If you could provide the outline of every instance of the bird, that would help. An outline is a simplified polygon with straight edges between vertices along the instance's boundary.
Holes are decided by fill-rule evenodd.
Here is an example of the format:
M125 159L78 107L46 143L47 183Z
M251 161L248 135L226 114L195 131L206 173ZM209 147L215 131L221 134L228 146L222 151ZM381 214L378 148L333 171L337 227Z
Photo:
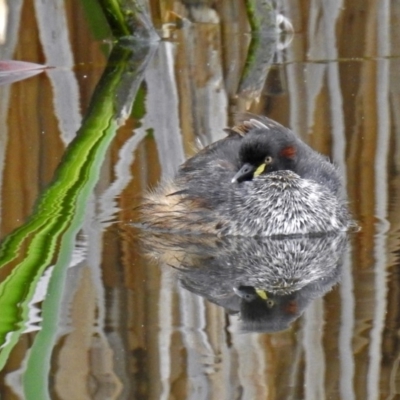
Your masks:
M301 141L293 132L267 117L244 114L235 126L226 129L226 137L209 145L190 158L180 166L174 178L161 184L155 191L150 192L145 196L141 205L141 224L142 228L193 234L208 234L222 236L245 236L316 235L330 232L347 231L357 226L349 214L346 200L340 194L342 187L338 170L326 158Z

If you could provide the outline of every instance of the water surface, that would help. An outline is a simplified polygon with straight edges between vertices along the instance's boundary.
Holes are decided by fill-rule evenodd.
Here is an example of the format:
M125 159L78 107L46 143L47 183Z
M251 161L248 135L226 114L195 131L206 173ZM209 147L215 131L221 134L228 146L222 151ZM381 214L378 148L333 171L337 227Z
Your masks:
M0 392L3 399L38 399L38 393L56 399L395 399L399 394L399 320L398 228L400 107L399 66L400 5L395 2L312 2L280 1L279 10L294 26L293 38L263 42L260 64L247 80L241 79L251 36L242 0L226 0L214 5L209 2L150 2L155 27L165 37L144 72L132 111L117 131L102 155L92 156L99 175L87 179L94 187L83 197L67 195L65 205L77 200L78 208L63 208L56 231L40 231L43 239L35 249L44 276L33 285L27 282L21 296L30 301L15 312L24 321L10 328L1 350ZM220 286L211 294L178 273L166 252L159 263L149 256L137 229L131 225L138 217L136 206L145 190L172 176L178 165L199 147L224 136L223 129L233 121L234 113L247 110L267 115L294 130L315 149L331 157L341 171L349 197L349 206L362 231L352 235L340 258L340 274L317 296L311 298L287 329L275 333L243 332L243 321L233 312L237 304L217 296ZM43 196L57 177L56 170L65 162L68 145L73 141L92 100L112 46L111 38L92 2L70 1L53 11L51 4L30 0L9 3L6 37L0 49L1 58L30 61L57 67L29 79L0 87L0 111L3 123L0 132L0 237L6 240L31 221ZM0 277L4 283L13 269L25 259L33 233L27 233L15 259L2 269ZM54 219L49 212L57 203L45 202L42 227L49 227ZM4 312L0 325L7 326L10 313ZM192 249L204 250L205 243L191 243ZM12 347L12 332L19 332Z

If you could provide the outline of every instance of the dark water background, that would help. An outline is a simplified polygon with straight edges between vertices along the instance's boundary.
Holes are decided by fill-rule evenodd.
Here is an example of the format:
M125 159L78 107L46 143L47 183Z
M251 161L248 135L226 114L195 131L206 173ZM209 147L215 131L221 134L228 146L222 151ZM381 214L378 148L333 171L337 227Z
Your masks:
M400 289L398 267L400 213L396 210L399 196L400 141L400 3L396 1L368 1L280 0L277 10L293 24L294 34L263 44L259 64L247 82L240 84L251 37L243 1L153 1L149 3L154 24L164 39L146 69L131 117L120 127L103 160L98 182L85 203L85 218L68 254L54 253L48 267L55 265L63 256L69 266L62 284L59 311L51 318L57 328L52 340L43 341L50 358L39 385L51 399L341 399L396 399L400 394ZM145 190L172 175L177 166L200 146L225 136L222 129L232 123L234 112L247 110L269 116L293 130L317 150L331 157L341 170L348 193L350 207L362 230L350 238L350 245L343 257L341 283L309 304L302 315L285 331L274 333L241 333L239 318L177 284L176 271L167 263L158 266L143 255L136 231L130 223L136 220L138 199ZM5 238L28 220L41 193L48 187L67 147L81 124L112 47L111 36L94 1L64 1L14 0L0 3L0 18L7 22L0 49L0 59L24 60L58 67L32 78L0 87L0 238ZM46 359L31 350L43 324L40 310L47 293L51 267L37 285L22 332L4 360L0 378L1 399L42 399L29 387L33 360Z

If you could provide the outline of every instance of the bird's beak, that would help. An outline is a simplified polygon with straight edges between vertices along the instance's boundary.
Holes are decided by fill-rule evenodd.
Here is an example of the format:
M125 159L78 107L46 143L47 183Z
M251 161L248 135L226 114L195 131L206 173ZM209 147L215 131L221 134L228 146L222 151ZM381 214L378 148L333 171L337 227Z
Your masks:
M255 291L259 297L265 300L269 299L268 298L268 295L266 291L261 289L255 289Z
M231 180L232 183L239 182L250 179L253 177L255 170L256 172L256 167L248 163L247 163L242 166L242 167Z
M268 294L265 290L252 287L244 286L242 286L237 288L233 288L234 293L238 296L242 298L249 295L254 295L254 298L258 297L264 300L268 300Z
M255 177L261 175L264 171L267 165L266 163L262 163L254 172L253 177Z

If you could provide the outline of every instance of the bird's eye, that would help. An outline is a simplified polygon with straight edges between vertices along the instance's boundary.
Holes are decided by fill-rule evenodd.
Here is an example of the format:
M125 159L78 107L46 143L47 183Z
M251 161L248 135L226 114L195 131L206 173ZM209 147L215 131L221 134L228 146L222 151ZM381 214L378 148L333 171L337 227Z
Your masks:
M273 162L273 158L271 156L267 156L265 159L265 164L268 165L272 163Z
M268 307L268 308L272 308L275 304L275 302L273 300L269 299L268 300L267 298L266 303Z

